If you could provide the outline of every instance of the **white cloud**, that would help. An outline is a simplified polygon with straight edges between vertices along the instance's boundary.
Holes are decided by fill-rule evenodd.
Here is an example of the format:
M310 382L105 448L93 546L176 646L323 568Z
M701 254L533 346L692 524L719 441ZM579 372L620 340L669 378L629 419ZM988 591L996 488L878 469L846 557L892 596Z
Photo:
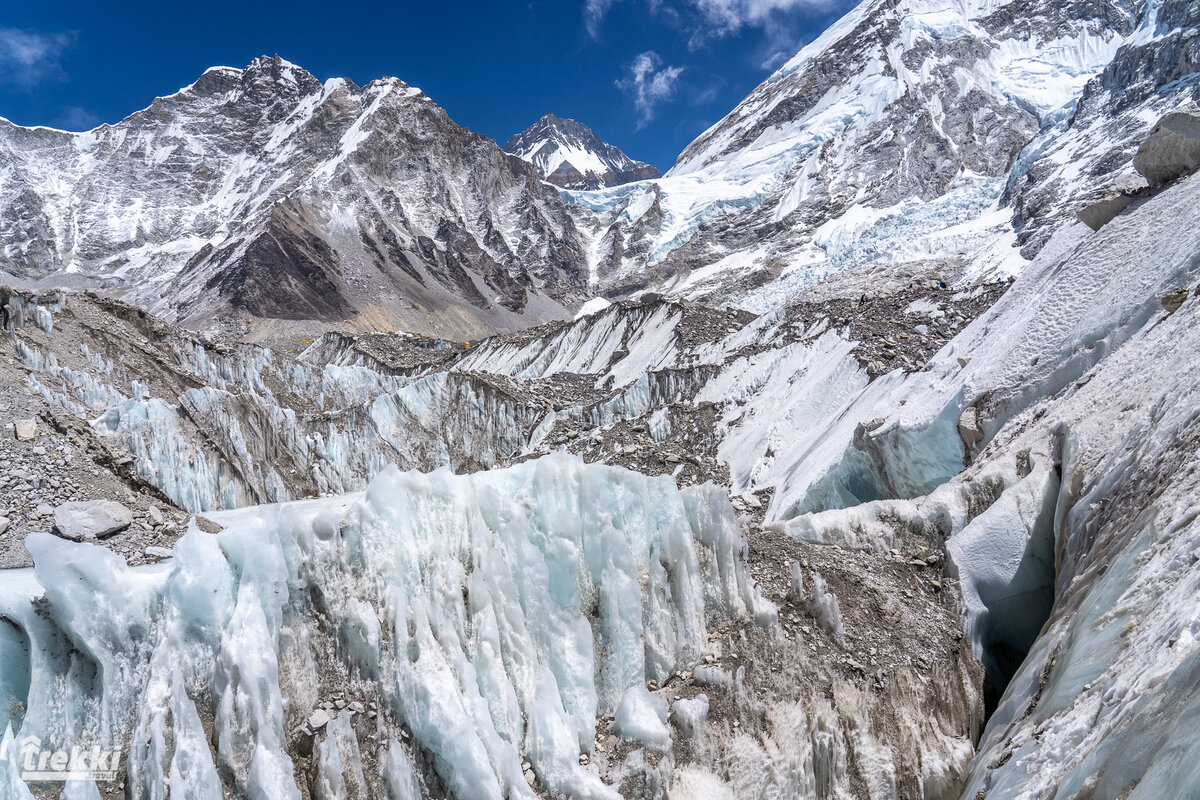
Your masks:
M61 65L62 55L74 44L75 35L71 33L39 33L9 28L0 28L0 84L14 84L23 88L30 88L47 79L65 79L65 74Z
M616 85L632 97L639 114L638 128L642 127L652 119L659 104L670 99L673 95L679 78L685 68L676 66L664 66L662 59L655 51L647 51L640 54L628 65L625 78L616 81Z

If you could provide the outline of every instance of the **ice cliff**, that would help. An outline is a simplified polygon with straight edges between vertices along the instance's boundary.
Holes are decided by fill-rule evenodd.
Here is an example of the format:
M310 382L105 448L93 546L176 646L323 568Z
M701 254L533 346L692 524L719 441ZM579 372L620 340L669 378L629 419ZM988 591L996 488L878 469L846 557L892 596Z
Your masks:
M522 762L546 792L577 797L616 797L586 763L596 740L598 719L615 715L624 737L659 748L668 734L645 690L702 661L713 627L748 621L771 629L776 613L747 575L742 534L727 503L713 487L676 490L671 482L555 456L513 468L467 476L384 471L362 495L229 512L219 536L190 530L163 565L134 569L106 549L35 534L28 542L36 567L3 574L3 723L64 747L130 739L126 791L136 797L222 797L222 785L238 796L275 800L302 796L295 776L308 776L304 796L416 797L418 792L471 797L533 796ZM4 749L0 772L8 786L20 765L11 746ZM317 711L334 692L353 701L338 715ZM300 757L294 740L315 734Z

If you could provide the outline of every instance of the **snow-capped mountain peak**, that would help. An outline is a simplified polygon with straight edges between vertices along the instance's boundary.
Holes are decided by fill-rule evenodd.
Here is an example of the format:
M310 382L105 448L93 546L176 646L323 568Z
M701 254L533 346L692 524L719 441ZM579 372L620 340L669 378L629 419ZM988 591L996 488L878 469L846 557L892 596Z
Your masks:
M655 167L632 159L618 148L601 140L590 128L574 120L560 118L551 113L544 116L523 132L512 137L504 148L506 152L532 164L546 181L567 189L594 189L660 177L660 172Z
M459 339L571 315L584 258L559 193L537 181L532 167L505 156L492 140L464 130L418 89L389 77L360 86L338 77L323 83L303 69L277 56L261 56L242 69L219 67L206 70L195 82L116 123L84 134L0 125L0 282L73 285L108 290L174 320L213 330L252 330L277 320L365 329L415 329Z

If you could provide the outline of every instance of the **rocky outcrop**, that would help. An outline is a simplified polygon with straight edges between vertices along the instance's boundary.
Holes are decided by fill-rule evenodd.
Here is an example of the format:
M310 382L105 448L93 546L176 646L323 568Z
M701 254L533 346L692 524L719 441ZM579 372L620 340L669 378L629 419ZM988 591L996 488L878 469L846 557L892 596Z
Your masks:
M1198 99L1194 76L1200 68L1200 6L1190 0L1165 0L1159 5L1136 2L1104 25L1120 35L1112 43L1123 43L1085 84L1079 97L1057 113L1023 149L1009 178L1004 197L1012 207L1014 227L1024 255L1031 258L1060 227L1073 221L1080 202L1109 193L1114 185L1140 180L1132 161L1159 118Z
M1093 230L1097 231L1137 201L1154 195L1172 182L1188 175L1200 168L1200 116L1183 112L1173 112L1164 116L1139 146L1131 164L1140 175L1122 175L1113 185L1096 191L1082 201L1076 212L1077 218Z
M985 209L1003 200L1009 180L1020 183L1035 152L1021 155L1028 141L1069 114L1069 106L1120 45L1144 24L1144 0L1103 3L1013 3L930 12L925 3L882 0L862 3L753 90L737 108L688 146L665 177L648 185L574 197L585 219L603 211L596 235L602 286L629 295L651 285L699 301L726 302L760 313L780 307L800 290L834 273L868 263L892 266L938 260L952 269L974 263L974 253L997 259L1014 227L1008 219L993 218L993 227L975 225ZM1079 191L1065 194L1059 189L1054 227L1072 222ZM1015 225L1019 233L1033 208L1022 199ZM1053 82L1029 79L1046 68L1055 75Z

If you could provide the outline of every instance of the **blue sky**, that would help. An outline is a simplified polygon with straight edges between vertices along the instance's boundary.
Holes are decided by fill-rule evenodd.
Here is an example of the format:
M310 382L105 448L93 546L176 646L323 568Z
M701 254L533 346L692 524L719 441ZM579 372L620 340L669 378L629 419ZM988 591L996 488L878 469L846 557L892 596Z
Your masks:
M729 111L778 64L847 10L853 0L524 0L520 2L349 2L300 0L274 5L214 0L198 5L132 0L112 3L7 0L0 9L0 115L24 125L42 124L76 130L114 122L193 81L210 65L244 66L257 55L277 53L307 69L322 80L343 75L361 84L388 74L424 89L457 123L496 138L501 144L547 112L578 119L632 155L666 170L689 141Z

